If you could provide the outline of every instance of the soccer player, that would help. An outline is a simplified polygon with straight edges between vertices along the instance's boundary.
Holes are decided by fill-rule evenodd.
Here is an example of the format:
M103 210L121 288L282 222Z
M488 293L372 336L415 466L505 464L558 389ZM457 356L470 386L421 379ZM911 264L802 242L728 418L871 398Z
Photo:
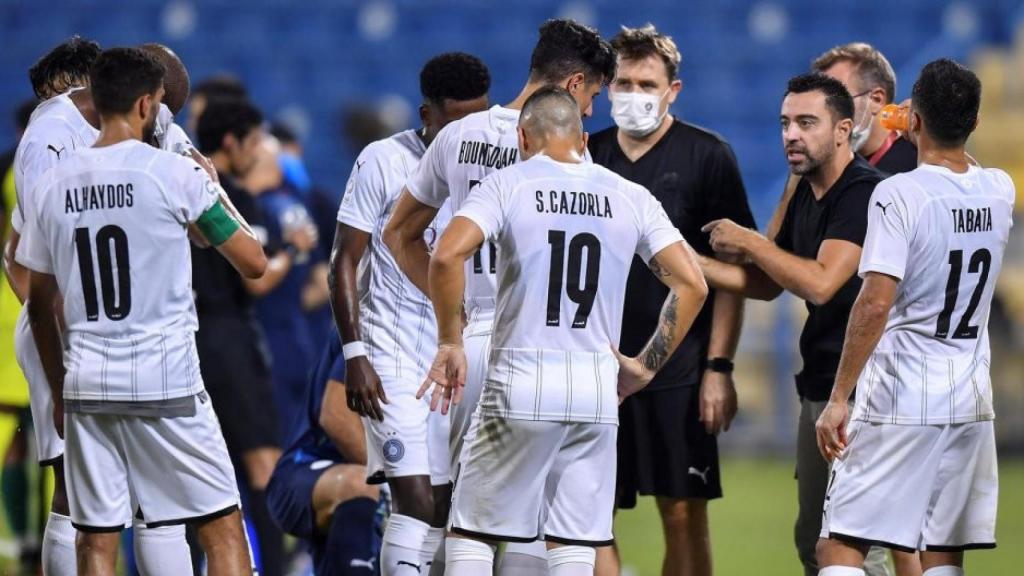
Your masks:
M495 326L485 384L462 457L446 550L449 576L490 574L495 543L546 539L547 561L551 576L592 575L595 547L610 544L614 501L618 401L646 386L679 344L702 306L708 290L688 246L654 197L646 189L584 159L586 144L578 104L564 87L539 88L524 104L518 125L521 162L487 177L456 213L430 261L429 283L439 330L437 354L420 394L436 383L431 404L458 402L468 373L460 314L468 259L486 241L494 242L500 251ZM671 288L656 333L635 359L617 353L628 269L635 253Z
M89 73L93 101L101 120L101 133L92 148L80 149L37 181L27 198L25 236L17 251L18 262L30 269L28 308L33 335L54 400L52 419L59 431L66 430L68 487L72 522L77 529L78 574L113 574L119 532L134 517L151 527L195 523L213 574L243 574L252 570L241 525L233 471L199 373L193 335L196 323L188 270L188 227L192 225L245 275L259 276L267 263L258 242L221 198L220 189L198 163L142 144L152 136L163 91L163 65L135 48L115 48L100 54ZM65 328L59 330L54 310L59 304ZM67 342L66 359L61 341Z
M344 341L349 405L365 418L368 470L378 483L386 479L392 491L394 509L385 532L381 568L385 575L404 573L431 563L443 540L450 496L448 418L430 412L428 403L415 398L416 388L429 367L436 336L429 298L402 273L383 241L382 233L403 187L438 133L451 122L488 108L489 70L477 57L463 53L445 53L429 59L420 72L422 126L370 144L356 160L338 214L329 285L336 323ZM451 216L446 211L435 216L421 238L431 248Z
M593 99L614 76L615 58L612 47L594 30L565 18L545 22L540 28L540 36L532 53L528 80L515 100L505 106L497 105L454 122L440 132L407 182L382 236L401 270L421 292L427 293L428 248L423 234L447 200L452 211L459 209L471 191L485 176L518 161L516 126L521 108L528 97L546 84L565 87L576 100L584 116L591 115ZM487 243L467 266L469 277L465 299L468 324L465 333L471 370L462 404L456 406L451 418L450 449L453 480L457 473L460 452L484 379L495 308L495 281L497 250L493 243ZM523 573L535 574L543 571L546 564L542 544L508 546L502 566L520 566ZM351 370L348 375L350 396L357 405L372 406L371 391ZM415 523L417 533L426 529ZM353 391L361 391L362 399ZM386 534L385 551L389 547Z
M698 576L711 575L711 549L707 508L708 500L722 496L716 435L729 428L738 406L731 373L743 317L743 297L720 290L712 295L683 342L645 391L625 400L620 408L617 507L634 509L638 493L656 496L666 541L663 574ZM709 221L729 217L745 226L755 226L736 159L729 144L718 135L673 117L669 111L683 86L678 74L681 55L672 38L649 26L624 29L610 41L618 56L616 75L609 88L614 126L593 135L587 144L595 162L648 189L664 206L669 217L696 252L711 255L711 248L700 228ZM661 304L669 290L647 270L647 263L635 258L629 273L625 306L621 351L632 355L641 350L659 318ZM599 571L619 572L616 556L599 551Z
M828 481L829 465L817 451L813 424L824 408L832 390L848 316L861 282L856 273L866 228L870 195L883 175L860 156L855 155L850 146L854 112L853 98L839 81L817 72L794 77L788 84L780 116L783 143L790 169L800 179L774 242L730 220L716 220L706 226L713 250L740 257L748 263L740 266L701 256L700 261L710 287L770 301L786 290L805 300L808 314L799 342L803 368L796 376L796 386L801 404L797 437L797 470L799 515L795 537L805 576L815 576L818 567L805 553L810 524L820 532L821 512ZM878 571L871 574L887 574L883 549L874 549Z
M348 409L345 386L345 366L341 342L336 332L332 331L319 361L315 364L308 383L306 409L291 431L290 443L276 466L267 489L267 501L274 519L288 533L310 543L315 574L326 576L358 576L374 574L377 566L377 543L374 521L378 505L379 489L366 483L366 445L363 428L358 415Z
M867 233L859 270L865 281L851 313L835 387L817 423L817 440L823 456L834 462L818 550L822 576L860 576L867 542L878 542L895 549L920 550L924 576L962 576L964 550L994 547L998 487L987 320L1012 222L1015 188L1006 172L974 166L963 146L977 125L982 84L970 69L944 58L926 64L912 90L910 135L918 145L919 168L880 183L870 201ZM849 425L848 399L860 382Z

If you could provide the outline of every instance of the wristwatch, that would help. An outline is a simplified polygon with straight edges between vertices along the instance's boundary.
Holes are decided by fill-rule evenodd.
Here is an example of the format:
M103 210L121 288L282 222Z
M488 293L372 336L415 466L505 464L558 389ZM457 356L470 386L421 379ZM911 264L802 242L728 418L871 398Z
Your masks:
M708 360L706 369L715 372L726 374L731 374L734 369L734 364L730 359L722 357L716 357Z

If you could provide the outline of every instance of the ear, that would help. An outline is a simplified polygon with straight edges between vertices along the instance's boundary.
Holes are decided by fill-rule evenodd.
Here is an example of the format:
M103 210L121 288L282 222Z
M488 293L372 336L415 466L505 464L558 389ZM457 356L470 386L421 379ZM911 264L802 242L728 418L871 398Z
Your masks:
M567 78L565 87L570 93L575 95L577 91L583 88L585 81L585 75L581 72L576 72Z
M430 124L430 117L428 105L426 103L422 103L419 107L418 111L422 126L429 128Z
M683 83L680 79L676 79L671 82L669 87L669 91L667 99L670 104L674 103L683 88Z
M835 129L839 143L845 142L849 142L853 127L853 123L852 119L847 118L841 120L836 124Z
M145 93L136 101L136 111L139 118L146 119L152 106L152 95Z
M527 152L529 148L528 147L526 136L525 132L522 127L517 126L518 144L519 148L521 152Z
M870 115L874 116L877 115L881 109L883 107L887 104L886 100L887 96L885 90L880 87L875 87L868 95Z
M589 137L589 133L585 131L582 133L581 144L581 148L579 151L581 157L584 157L586 155L586 151L588 147Z
M231 152L237 149L239 143L237 138L231 132L227 132L223 137L221 145L221 149L222 149L228 152Z

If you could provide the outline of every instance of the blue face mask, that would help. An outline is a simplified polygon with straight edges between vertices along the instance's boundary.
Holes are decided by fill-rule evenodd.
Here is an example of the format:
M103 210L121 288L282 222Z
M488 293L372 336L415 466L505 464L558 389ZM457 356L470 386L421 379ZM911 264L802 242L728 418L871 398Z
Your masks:
M301 195L305 195L309 190L311 186L311 180L307 171L301 159L291 153L283 152L279 155L278 162L285 182L291 186Z

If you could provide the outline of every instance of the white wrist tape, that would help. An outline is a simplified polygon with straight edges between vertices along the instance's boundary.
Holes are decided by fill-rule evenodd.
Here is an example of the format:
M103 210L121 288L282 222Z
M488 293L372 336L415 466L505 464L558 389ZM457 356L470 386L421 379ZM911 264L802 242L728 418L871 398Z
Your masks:
M344 358L346 361L356 357L367 355L365 344L361 341L354 341L343 345L342 350Z

